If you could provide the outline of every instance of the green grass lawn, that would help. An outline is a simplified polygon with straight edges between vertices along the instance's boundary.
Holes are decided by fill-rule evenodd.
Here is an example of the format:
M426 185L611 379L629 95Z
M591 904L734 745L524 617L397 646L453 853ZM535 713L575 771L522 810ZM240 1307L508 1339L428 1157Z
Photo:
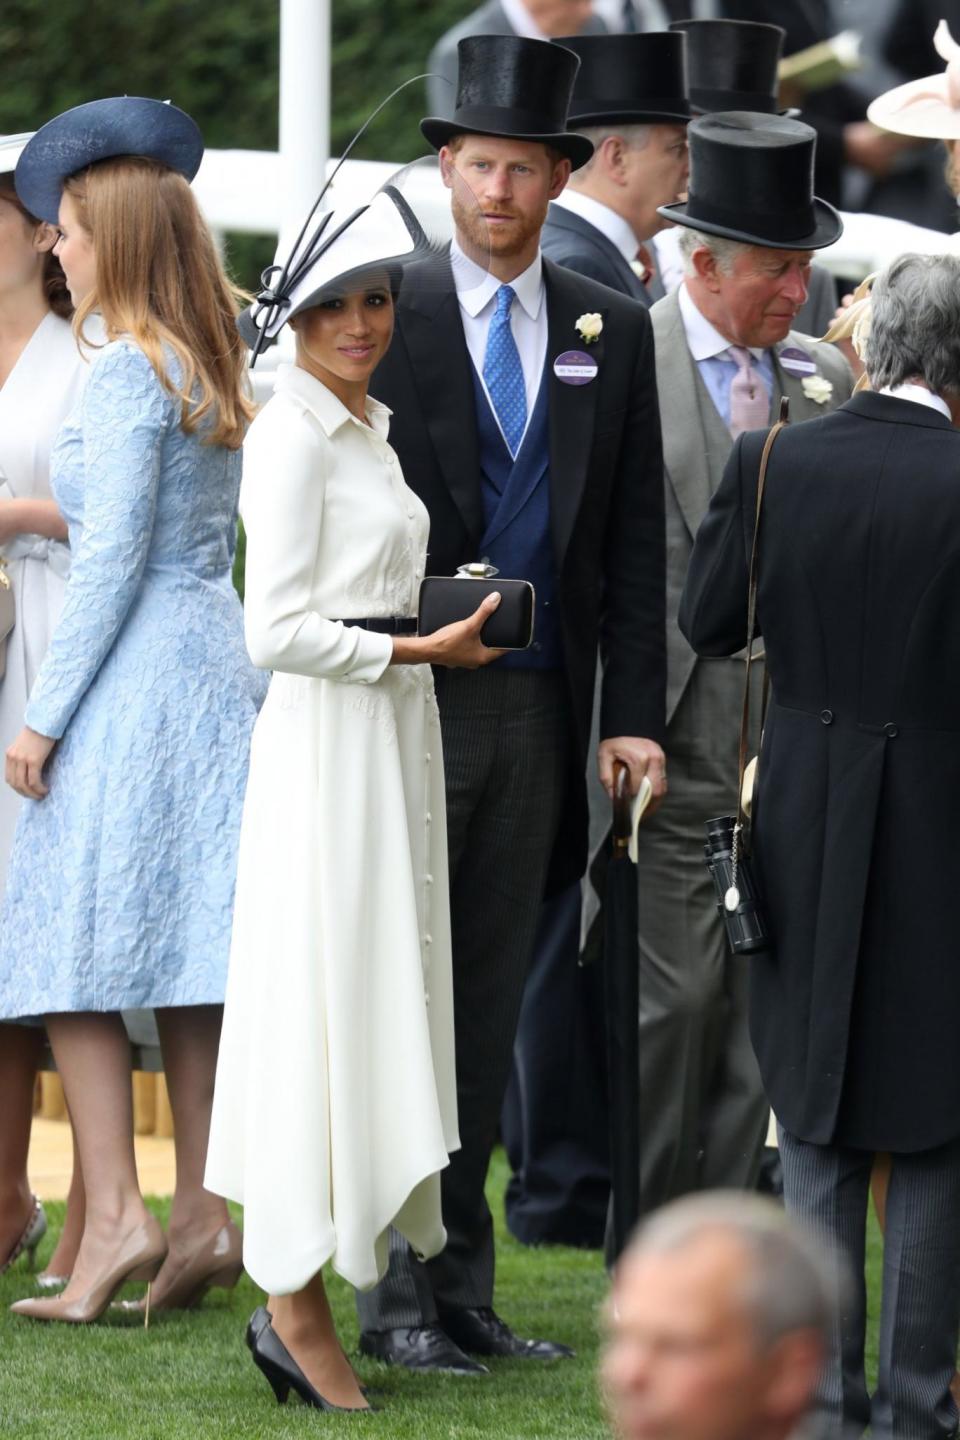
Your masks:
M293 1398L282 1408L252 1363L242 1339L246 1321L261 1295L245 1277L231 1297L213 1291L198 1312L154 1315L148 1333L133 1318L115 1312L89 1328L35 1324L9 1316L7 1305L35 1290L22 1263L0 1280L0 1440L192 1440L300 1436L318 1426L327 1436L376 1436L410 1440L588 1440L607 1435L596 1394L595 1375L600 1339L599 1311L607 1288L600 1254L557 1248L531 1250L514 1243L502 1226L503 1158L498 1155L488 1188L498 1227L497 1307L521 1333L560 1339L576 1346L577 1359L548 1365L522 1361L494 1362L489 1378L421 1378L362 1359L356 1364L362 1380L375 1387L379 1414L341 1417L309 1412ZM340 1334L349 1353L356 1347L357 1327L350 1289L334 1276L331 1286ZM51 1228L38 1256L42 1264L50 1254L64 1207L47 1206ZM879 1265L879 1236L871 1229L869 1271L875 1276ZM876 1334L871 1322L870 1369L875 1367ZM167 1202L150 1202L161 1220L166 1218Z

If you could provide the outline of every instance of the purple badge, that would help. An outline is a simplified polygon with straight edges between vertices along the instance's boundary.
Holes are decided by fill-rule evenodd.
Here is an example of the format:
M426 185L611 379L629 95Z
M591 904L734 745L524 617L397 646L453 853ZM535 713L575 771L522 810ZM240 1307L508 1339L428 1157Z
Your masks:
M598 366L592 357L583 351L566 351L557 357L553 365L554 373L562 383L575 386L586 385L598 375Z
M780 351L777 358L781 366L789 374L798 378L815 375L817 371L816 363L809 353L798 347L789 347Z

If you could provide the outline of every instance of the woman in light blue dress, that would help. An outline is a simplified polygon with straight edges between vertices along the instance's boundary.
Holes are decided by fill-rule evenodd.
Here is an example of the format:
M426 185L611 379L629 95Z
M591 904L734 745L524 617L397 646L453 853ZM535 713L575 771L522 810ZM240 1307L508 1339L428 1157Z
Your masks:
M53 450L50 483L69 527L72 563L63 609L26 709L26 727L5 754L7 782L28 798L14 842L0 927L0 1019L44 1015L76 1131L87 1192L86 1227L71 1279L62 1297L20 1301L13 1309L36 1319L81 1322L97 1318L126 1279L157 1280L155 1304L191 1305L212 1284L234 1284L240 1272L239 1237L222 1203L201 1188L229 946L237 845L250 737L263 687L245 652L240 604L231 586L242 439L250 411L233 299L189 186L203 148L190 117L159 102L123 98L79 107L44 126L23 153L16 176L20 197L60 227L58 250L77 311L77 326L96 307L110 343L91 351L88 381ZM119 1011L140 1005L156 1009L175 1124L178 1179L168 1242L139 1195L133 1151L128 1047Z

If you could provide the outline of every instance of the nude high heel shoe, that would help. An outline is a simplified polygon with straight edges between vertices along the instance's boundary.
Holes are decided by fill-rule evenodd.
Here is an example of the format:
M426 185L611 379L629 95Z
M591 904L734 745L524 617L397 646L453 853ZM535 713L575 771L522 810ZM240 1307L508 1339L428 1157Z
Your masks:
M152 1287L150 1303L152 1311L189 1309L199 1305L208 1290L217 1287L229 1290L235 1286L243 1272L242 1251L242 1234L236 1225L231 1221L221 1227L203 1243L164 1285ZM124 1309L146 1311L146 1301L122 1301Z
M148 1282L148 1302L145 1315L145 1324L149 1324L149 1286L159 1271L167 1252L167 1244L160 1224L151 1215L127 1234L118 1247L112 1263L83 1294L68 1301L62 1297L22 1299L10 1306L12 1313L37 1320L82 1324L93 1322L104 1313L117 1291L127 1282L140 1280Z
M0 1276L8 1271L23 1253L27 1253L29 1269L34 1270L36 1262L36 1251L47 1230L47 1221L44 1209L39 1199L33 1195L32 1200L33 1204L30 1217L24 1230L6 1259L0 1266Z

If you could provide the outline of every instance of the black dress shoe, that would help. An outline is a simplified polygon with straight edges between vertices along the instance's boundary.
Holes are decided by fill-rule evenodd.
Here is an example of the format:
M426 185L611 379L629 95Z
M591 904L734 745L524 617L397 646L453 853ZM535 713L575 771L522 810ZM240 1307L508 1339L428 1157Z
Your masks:
M444 1330L463 1351L484 1356L549 1360L573 1357L575 1353L569 1346L546 1340L524 1339L516 1335L491 1307L446 1309L441 1312L440 1322Z
M306 1405L326 1412L341 1413L367 1413L367 1407L351 1407L339 1406L325 1399L312 1385L277 1335L272 1326L270 1313L262 1305L253 1313L246 1332L246 1342L251 1351L254 1362L271 1385L278 1403L285 1404L292 1388Z
M428 1326L361 1332L359 1342L360 1352L389 1364L397 1364L413 1371L465 1375L488 1374L487 1367L469 1358L444 1332L439 1326L434 1324Z

